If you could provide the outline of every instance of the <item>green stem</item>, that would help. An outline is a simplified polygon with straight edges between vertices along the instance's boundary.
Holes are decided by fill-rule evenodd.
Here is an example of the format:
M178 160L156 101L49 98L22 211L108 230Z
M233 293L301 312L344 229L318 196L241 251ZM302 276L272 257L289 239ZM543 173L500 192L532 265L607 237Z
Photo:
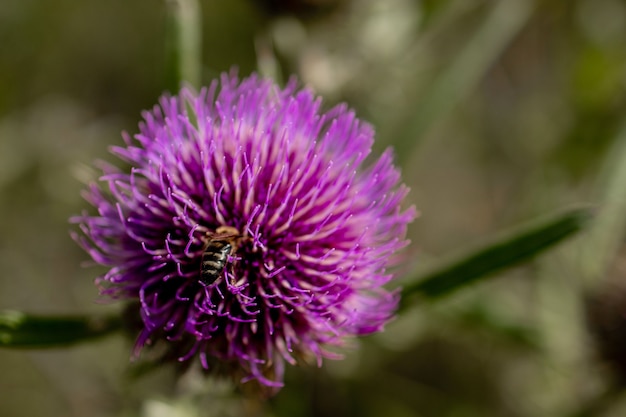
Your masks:
M201 84L201 70L202 66L201 49L201 30L202 24L200 6L198 0L166 0L167 11L166 34L166 89L173 93L177 93L183 82L198 88Z

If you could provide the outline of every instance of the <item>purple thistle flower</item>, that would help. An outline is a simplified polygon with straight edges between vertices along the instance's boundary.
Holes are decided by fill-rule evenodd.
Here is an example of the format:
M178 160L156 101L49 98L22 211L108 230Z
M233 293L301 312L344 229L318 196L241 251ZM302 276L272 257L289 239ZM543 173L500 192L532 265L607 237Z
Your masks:
M300 360L338 357L331 348L344 346L349 338L379 331L392 318L399 296L381 287L394 276L386 270L397 262L394 253L406 245L406 226L415 216L414 207L403 211L400 206L409 189L399 183L400 175L394 167L390 150L369 166L362 166L373 144L373 130L343 104L323 113L320 100L307 90L298 90L293 81L284 89L254 76L239 81L235 75L224 75L198 94L184 88L178 97L163 97L151 112L144 112L139 135L124 135L125 147L112 147L112 152L132 166L130 174L106 165L99 183L86 190L85 197L99 211L97 215L84 214L72 219L83 231L75 237L96 262L111 268L97 281L104 296L139 301L142 326L136 350L161 339L182 363L197 357L205 368L224 363L247 380L256 379L267 387L281 387L285 362L295 364Z

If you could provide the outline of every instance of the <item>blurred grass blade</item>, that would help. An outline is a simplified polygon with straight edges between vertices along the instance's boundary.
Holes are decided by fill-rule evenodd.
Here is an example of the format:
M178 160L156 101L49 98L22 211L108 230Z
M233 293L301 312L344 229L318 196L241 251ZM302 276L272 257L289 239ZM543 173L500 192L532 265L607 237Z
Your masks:
M415 283L406 285L402 293L402 307L408 306L414 296L430 299L447 295L460 288L505 268L513 266L529 259L579 231L586 225L592 214L591 207L575 207L560 212L547 218L517 227L476 250L468 254L442 263L426 273L418 275L415 279Z
M494 3L493 9L476 33L472 36L453 62L434 80L429 89L420 95L412 113L412 120L409 126L403 129L395 146L400 149L410 149L416 141L421 140L431 127L438 121L447 115L476 85L523 27L531 15L534 3L526 0L502 0ZM410 152L398 154L399 159L409 157Z
M89 317L85 316L58 317L36 316L30 315L17 311L0 311L0 347L21 348L44 348L65 346L97 338L121 329L123 325L118 317L108 316Z
M600 196L602 210L592 224L589 231L589 237L581 244L582 270L584 281L588 286L595 286L606 273L619 248L623 243L624 236L626 229L626 123L624 123L611 149L608 151L600 181L603 195ZM578 256L576 262L579 267L580 265Z
M266 31L263 32L258 34L255 38L255 48L257 60L257 71L262 77L271 79L279 85L285 85L280 64L276 56L271 35Z
M201 85L201 70L202 66L201 53L201 13L198 0L165 0L167 8L166 37L166 89L174 95L178 92L183 82L188 83L197 88Z
M513 321L504 317L492 308L482 302L472 305L449 318L456 325L463 329L469 329L474 332L478 332L495 336L501 342L507 343L511 346L537 351L541 350L541 342L537 330L533 327Z

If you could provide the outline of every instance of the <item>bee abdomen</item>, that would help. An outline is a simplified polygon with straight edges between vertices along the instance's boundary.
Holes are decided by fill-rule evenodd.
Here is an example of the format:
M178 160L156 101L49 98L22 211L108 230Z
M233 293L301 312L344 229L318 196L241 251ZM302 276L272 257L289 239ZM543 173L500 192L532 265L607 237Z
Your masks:
M210 285L218 279L222 273L228 260L228 256L232 249L232 245L228 241L214 240L215 241L210 241L201 258L201 274L200 281L206 285Z

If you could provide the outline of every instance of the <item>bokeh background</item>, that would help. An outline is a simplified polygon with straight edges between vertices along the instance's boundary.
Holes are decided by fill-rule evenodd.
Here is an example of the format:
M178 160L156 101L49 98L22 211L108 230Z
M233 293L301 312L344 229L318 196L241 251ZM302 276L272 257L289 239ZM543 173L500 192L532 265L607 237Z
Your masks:
M411 226L406 273L480 242L493 233L568 204L584 202L597 205L599 214L626 191L626 151L626 2L617 0L252 0L201 1L203 20L203 82L236 65L243 76L255 70L283 81L292 73L323 96L327 105L345 101L377 128L376 152L392 145L421 217ZM322 369L289 368L285 389L268 401L235 393L226 381L202 382L190 376L177 382L171 369L160 369L139 377L133 376L127 360L132 341L116 336L68 349L43 351L0 351L0 415L5 416L333 416L448 417L625 416L626 400L621 394L619 358L626 358L625 327L626 296L621 298L620 281L626 280L626 260L620 253L626 210L608 219L604 231L585 233L524 266L508 271L436 304L418 305L400 315L383 334L361 340L342 362L327 361ZM79 195L84 183L97 175L91 164L98 159L112 160L106 148L121 143L120 131L135 132L141 110L152 107L163 90L165 74L165 0L72 1L2 0L0 4L0 307L47 314L117 311L122 306L100 302L92 279L103 271L81 266L88 258L69 237L68 218L87 207ZM612 353L613 363L600 353Z

